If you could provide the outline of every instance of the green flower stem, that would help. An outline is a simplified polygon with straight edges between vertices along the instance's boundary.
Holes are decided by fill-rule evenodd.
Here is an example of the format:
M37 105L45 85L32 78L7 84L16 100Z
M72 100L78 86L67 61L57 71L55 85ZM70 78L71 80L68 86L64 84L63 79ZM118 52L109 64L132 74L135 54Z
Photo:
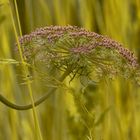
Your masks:
M4 96L0 94L0 101L7 106L13 109L18 110L27 110L33 108L33 105L32 104L26 105L18 105L11 102L4 97L2 97ZM43 102L53 93L54 93L57 88L54 87L52 88L47 92L49 93L47 93L43 96L39 98L39 99L34 102L34 105L37 106ZM58 80L61 82L63 82L66 77L70 74L70 71L66 71Z

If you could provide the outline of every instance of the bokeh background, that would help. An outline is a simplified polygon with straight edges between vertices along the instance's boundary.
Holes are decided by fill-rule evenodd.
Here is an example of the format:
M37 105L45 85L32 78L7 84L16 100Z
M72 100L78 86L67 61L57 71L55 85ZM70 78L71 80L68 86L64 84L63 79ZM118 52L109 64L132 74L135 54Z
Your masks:
M64 82L71 90L60 87L55 94L54 94L38 107L36 107L36 115L33 115L32 110L24 111L19 111L13 110L0 103L0 140L81 140L140 140L140 88L128 80L117 78L115 80L104 82L97 84L90 84L85 87L76 79L72 81L69 86L69 79ZM127 48L133 51L139 60L140 57L140 0L8 0L0 0L0 59L15 59L14 50L16 40L14 27L12 21L12 14L18 35L20 37L20 29L23 35L29 33L39 27L42 27L50 25L75 25L108 36L121 43ZM0 63L0 93L9 100L18 104L27 104L31 101L28 92L26 82L24 84L25 76L20 73L20 65L16 71L16 67L7 61L4 63ZM41 92L44 88L43 84L39 83L36 85L38 86L32 85L34 99L36 99L42 95ZM19 28L16 7L18 11L21 28Z

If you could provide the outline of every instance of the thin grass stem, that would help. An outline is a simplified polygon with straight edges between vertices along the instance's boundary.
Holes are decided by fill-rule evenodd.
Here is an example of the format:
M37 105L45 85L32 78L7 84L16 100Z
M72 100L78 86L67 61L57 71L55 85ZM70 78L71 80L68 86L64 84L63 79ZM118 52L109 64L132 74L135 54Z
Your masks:
M53 93L54 93L57 88L54 87L50 89L48 93L47 93L41 97L36 101L34 102L33 100L34 106L33 105L32 103L28 105L17 105L11 102L4 97L0 94L0 101L7 106L13 109L20 110L26 110L30 109L35 108L35 106L37 106L43 102ZM66 71L60 78L59 81L62 82L63 82L66 77L70 74L70 71Z
M35 109L34 101L33 97L32 88L30 82L29 78L28 80L27 78L27 85L29 92L29 94L30 96L33 109L33 114L35 122L35 128L37 129L35 129L37 133L36 132L37 136L37 139L42 140L43 140L41 133L40 127L39 124L37 117L37 113ZM21 62L24 64L25 62L22 52L22 50L18 39L18 35L16 27L14 20L12 9L11 5L10 7L10 11L12 22L12 23L14 30L15 35L18 48L20 54ZM16 13L18 21L18 25L20 29L19 28L20 32L20 35L22 35L21 29L20 27L20 23L18 14L17 5L16 1L14 0L15 5L16 9ZM28 68L24 65L23 66L23 70L25 75L28 75L29 71L28 73ZM10 4L10 1L9 2Z

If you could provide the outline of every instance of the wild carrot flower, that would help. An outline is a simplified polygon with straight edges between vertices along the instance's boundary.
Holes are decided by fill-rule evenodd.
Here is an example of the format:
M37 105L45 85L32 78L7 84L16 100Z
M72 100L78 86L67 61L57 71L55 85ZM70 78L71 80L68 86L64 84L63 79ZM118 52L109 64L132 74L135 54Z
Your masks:
M23 54L26 56L28 62L32 64L42 63L47 68L55 67L60 70L66 71L67 69L71 69L71 73L74 76L78 75L81 76L87 76L91 79L100 79L106 75L112 77L116 75L123 76L127 78L135 78L138 82L139 70L139 66L137 62L137 59L132 52L125 48L119 43L115 41L108 37L92 32L88 31L83 28L81 28L74 26L51 26L37 29L33 32L28 35L24 35L23 37L19 38L20 43L24 48Z

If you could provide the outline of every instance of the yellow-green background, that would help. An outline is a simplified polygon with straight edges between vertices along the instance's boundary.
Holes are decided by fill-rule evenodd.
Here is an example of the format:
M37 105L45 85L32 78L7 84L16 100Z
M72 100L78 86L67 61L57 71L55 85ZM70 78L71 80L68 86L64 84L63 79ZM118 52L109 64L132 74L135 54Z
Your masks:
M94 113L95 122L103 113L101 122L97 125L93 126L94 128L91 133L87 133L85 137L80 133L81 129L80 128L86 127L79 119L79 114L77 110L77 106L68 90L61 89L44 103L35 109L36 115L33 115L32 110L24 111L15 111L1 104L0 105L0 140L34 140L38 139L47 140L73 140L77 139L84 140L140 140L140 89L127 80L116 80L106 83L102 83L96 88L89 91L91 95L90 99L86 98L89 104L90 111ZM22 33L25 34L29 33L36 28L51 25L76 25L101 34L106 35L124 44L124 46L135 52L138 58L140 57L140 0L17 0L17 4ZM7 59L14 58L14 48L16 40L10 9L13 15L18 35L20 35L20 30L18 24L18 19L16 15L16 8L14 0L0 0L0 59ZM26 104L31 102L29 95L26 89L29 86L23 85L17 80L19 76L11 64L0 64L0 93L10 100L19 104ZM80 95L81 89L80 91L81 85L76 81L71 84L75 94L77 91ZM76 118L79 125L75 126L71 121L70 117ZM41 84L37 86L39 92L43 88ZM32 92L35 98L39 97L38 93ZM71 132L75 132L80 138L75 137ZM88 112L83 112L85 116L88 120ZM34 126L38 123L38 127ZM107 112L105 111L109 108ZM37 117L35 121L35 116Z

